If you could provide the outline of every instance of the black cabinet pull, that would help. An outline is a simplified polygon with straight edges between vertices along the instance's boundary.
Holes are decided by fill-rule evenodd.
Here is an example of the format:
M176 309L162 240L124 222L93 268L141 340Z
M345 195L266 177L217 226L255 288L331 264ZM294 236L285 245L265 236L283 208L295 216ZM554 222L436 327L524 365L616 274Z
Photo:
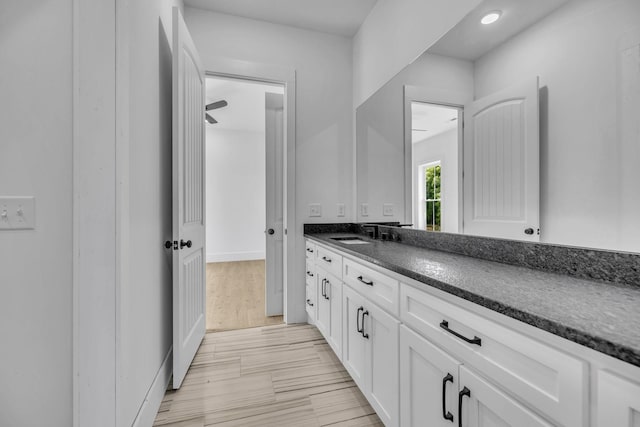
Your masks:
M363 279L363 276L358 276L357 279L358 280L362 283L363 283L369 286L373 286L373 281L367 281Z
M306 273L309 277L313 277L315 275L309 271L306 272Z
M476 336L475 335L473 339L470 339L449 328L448 325L448 321L444 320L440 323L440 327L446 331L463 340L468 343L476 345L481 346L481 338L480 338Z
M309 300L311 299L307 299L306 301L309 306L313 307L315 305Z
M309 248L306 248L306 251L310 253L313 253L314 252L313 249Z
M459 392L459 396L458 401L459 405L458 410L458 423L459 427L462 427L462 405L463 397L466 396L471 397L471 393L469 389L465 386L462 391Z
M329 263L331 263L331 259L324 256L321 258L325 261Z
M364 330L360 328L360 311L363 311L364 309L362 306L357 309L356 320L356 328L358 333L362 333L363 331Z
M325 296L325 287L326 279L324 279L322 280L321 289L321 294L324 298Z
M324 296L326 300L329 300L330 298L327 292L327 285L329 285L329 290L330 288L330 281L327 279L325 279L325 283Z
M446 373L448 374L443 378L442 385L442 410L443 418L447 420L452 422L454 421L454 417L453 416L450 412L446 410L446 386L447 382L451 382L453 385L453 377L450 373Z
M369 315L369 312L367 311L363 311L362 316L362 332L361 332L363 337L367 339L369 339L369 335L364 332L364 325L365 327L364 317L365 315Z

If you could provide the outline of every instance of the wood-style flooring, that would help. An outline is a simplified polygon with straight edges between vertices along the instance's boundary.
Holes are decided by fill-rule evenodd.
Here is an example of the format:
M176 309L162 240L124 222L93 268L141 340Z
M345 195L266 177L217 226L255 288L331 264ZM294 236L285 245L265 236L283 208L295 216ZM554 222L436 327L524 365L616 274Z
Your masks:
M259 326L279 324L283 322L283 316L265 317L265 260L260 260L247 261L208 263L206 269L207 292L206 313L206 328L210 331L232 330Z
M383 425L327 343L313 325L278 325L233 331L207 333L180 389L166 393L155 421L155 426L188 427L218 426L267 427L312 427L317 426L362 427Z

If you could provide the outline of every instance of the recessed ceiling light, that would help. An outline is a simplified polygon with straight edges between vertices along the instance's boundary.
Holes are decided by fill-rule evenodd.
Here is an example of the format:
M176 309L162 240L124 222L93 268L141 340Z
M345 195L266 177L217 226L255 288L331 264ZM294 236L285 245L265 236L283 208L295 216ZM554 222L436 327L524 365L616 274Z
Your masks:
M501 11L493 11L488 13L481 19L481 23L485 25L487 25L495 22L499 19L501 15Z

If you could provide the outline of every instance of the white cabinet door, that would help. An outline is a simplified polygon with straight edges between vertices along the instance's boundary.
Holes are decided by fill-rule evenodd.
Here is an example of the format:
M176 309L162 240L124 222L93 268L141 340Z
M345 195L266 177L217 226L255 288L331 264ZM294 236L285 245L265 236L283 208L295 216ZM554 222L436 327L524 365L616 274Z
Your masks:
M356 383L366 396L365 381L366 357L369 350L368 340L363 335L361 331L361 320L364 309L365 299L346 285L343 289L343 358L342 362L349 373Z
M420 426L445 427L456 425L458 414L458 368L460 363L438 348L403 325L400 329L400 418L402 427L416 427Z
M365 301L361 324L363 331L363 335L368 341L366 388L366 393L372 406L387 427L397 426L399 421L399 378L398 374L399 366L399 321L369 301Z
M327 296L330 310L327 341L333 349L338 358L342 361L342 290L343 286L341 281L337 281L333 279L330 279L325 285L325 293Z
M552 425L524 407L498 389L476 375L464 366L459 367L459 396L458 425L466 427L481 427L485 426L498 427L551 427Z
M615 426L634 427L640 427L640 383L635 382L625 379L606 371L598 371L597 400L597 421L596 426L601 427Z
M327 274L322 269L318 268L316 271L318 276L317 283L318 290L317 303L317 317L316 326L326 339L329 337L330 325L330 318L331 312L330 301L327 295L326 288L327 290Z

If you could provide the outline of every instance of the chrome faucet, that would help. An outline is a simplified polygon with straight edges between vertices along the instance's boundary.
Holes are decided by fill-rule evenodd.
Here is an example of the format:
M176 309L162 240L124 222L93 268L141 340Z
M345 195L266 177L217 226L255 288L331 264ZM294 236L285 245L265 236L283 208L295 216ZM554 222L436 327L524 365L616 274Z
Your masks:
M362 226L373 239L378 239L379 235L379 225L377 224L362 224ZM367 230L367 228L371 228L371 230Z

